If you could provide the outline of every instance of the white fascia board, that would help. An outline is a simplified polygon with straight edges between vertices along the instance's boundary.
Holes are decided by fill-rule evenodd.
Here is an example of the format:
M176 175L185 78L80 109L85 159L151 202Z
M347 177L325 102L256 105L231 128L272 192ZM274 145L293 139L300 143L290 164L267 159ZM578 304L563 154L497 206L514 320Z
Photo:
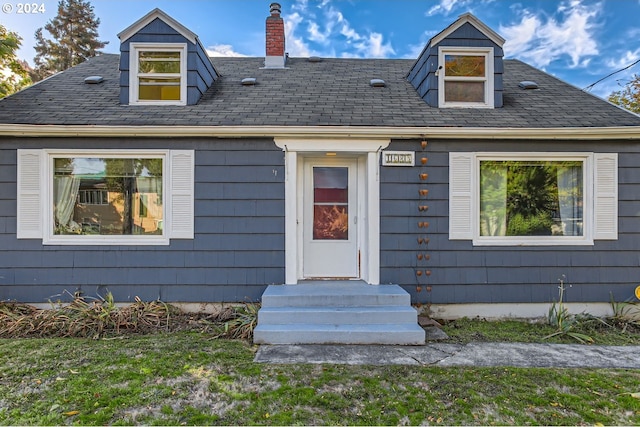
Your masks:
M459 28L466 23L470 23L472 25L489 38L492 42L501 47L505 44L505 39L481 21L471 13L466 13L459 16L457 20L438 34L431 38L427 46L435 46Z
M390 142L390 138L372 138L362 139L356 138L344 139L331 138L333 139L306 138L291 138L276 136L274 139L276 146L286 151L323 152L356 152L360 153L369 152L376 152L387 147Z
M122 31L117 35L121 42L123 43L155 19L159 18L190 41L195 44L198 36L160 9L159 8L155 8L137 21Z
M543 128L449 127L395 127L385 126L375 127L353 126L107 126L85 125L44 125L0 124L0 136L29 137L233 137L266 137L308 140L331 139L378 139L380 143L389 138L398 139L424 138L429 139L488 139L492 140L513 139L525 140L529 139L552 140L602 140L625 139L636 140L640 139L640 126Z

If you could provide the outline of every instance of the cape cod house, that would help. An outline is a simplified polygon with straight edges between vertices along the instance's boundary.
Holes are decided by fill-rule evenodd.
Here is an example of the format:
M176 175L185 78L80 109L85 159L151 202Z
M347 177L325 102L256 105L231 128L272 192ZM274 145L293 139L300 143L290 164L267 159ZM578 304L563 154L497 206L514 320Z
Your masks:
M425 337L410 303L421 304L436 316L479 315L542 316L556 296L559 277L571 285L565 298L580 309L603 307L610 299L627 300L640 280L640 118L517 60L503 59L503 38L470 14L465 14L432 38L416 60L380 59L289 58L285 52L284 25L276 3L266 21L266 54L264 58L209 58L198 36L156 8L120 33L120 55L100 55L0 101L0 300L42 303L66 292L93 295L110 292L119 303L140 299L187 303L262 301L256 342L290 342L423 343Z

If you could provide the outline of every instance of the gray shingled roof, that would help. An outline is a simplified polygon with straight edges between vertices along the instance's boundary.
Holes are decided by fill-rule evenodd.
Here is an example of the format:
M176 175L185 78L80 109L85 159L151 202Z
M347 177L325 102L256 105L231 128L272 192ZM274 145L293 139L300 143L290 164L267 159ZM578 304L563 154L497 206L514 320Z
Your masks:
M119 55L108 54L97 57L0 101L0 123L17 124L96 125L285 126L323 126L328 125L377 126L485 127L538 128L640 126L640 116L627 112L517 60L504 60L504 107L493 109L441 109L428 106L405 78L414 61L391 59L325 59L321 62L310 62L303 58L290 58L284 70L261 69L265 58L213 58L214 65L222 75L195 106L129 106L119 104ZM535 80L541 89L526 91L518 88L518 83L524 80ZM106 81L97 85L84 84L84 77L101 74ZM388 84L383 88L369 87L372 78L383 78ZM244 86L239 82L246 77L257 77L257 86Z

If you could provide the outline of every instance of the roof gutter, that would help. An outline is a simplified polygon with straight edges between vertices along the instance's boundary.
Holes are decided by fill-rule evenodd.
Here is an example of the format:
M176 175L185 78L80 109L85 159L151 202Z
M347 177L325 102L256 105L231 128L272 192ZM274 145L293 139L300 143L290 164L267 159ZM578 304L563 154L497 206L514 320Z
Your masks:
M605 127L545 128L446 127L376 127L354 126L103 126L81 125L44 125L0 124L0 136L29 137L150 137L158 138L174 137L221 137L238 138L242 137L297 138L355 138L408 139L414 138L471 139L514 139L573 140L640 139L640 126Z

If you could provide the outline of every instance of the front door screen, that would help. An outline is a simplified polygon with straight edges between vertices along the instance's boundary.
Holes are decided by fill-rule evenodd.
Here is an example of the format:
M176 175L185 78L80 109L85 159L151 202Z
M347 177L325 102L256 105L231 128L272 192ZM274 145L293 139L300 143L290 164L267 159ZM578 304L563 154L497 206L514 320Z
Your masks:
M314 205L313 236L313 240L348 240L348 226L349 222L348 203L348 167L313 167Z

